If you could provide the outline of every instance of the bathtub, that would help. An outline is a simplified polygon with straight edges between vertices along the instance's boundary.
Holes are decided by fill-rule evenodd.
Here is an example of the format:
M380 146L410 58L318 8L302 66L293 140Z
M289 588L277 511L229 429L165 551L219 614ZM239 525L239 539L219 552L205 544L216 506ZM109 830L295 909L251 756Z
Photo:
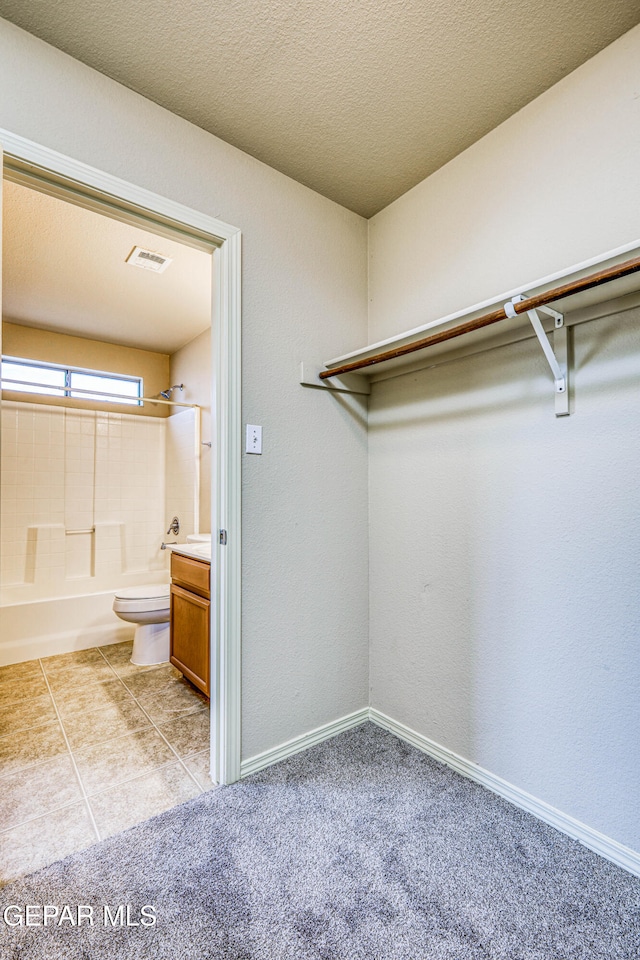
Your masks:
M75 596L3 604L0 608L0 666L132 639L135 627L119 619L112 610L115 589ZM160 578L147 574L145 582L168 582L166 575Z

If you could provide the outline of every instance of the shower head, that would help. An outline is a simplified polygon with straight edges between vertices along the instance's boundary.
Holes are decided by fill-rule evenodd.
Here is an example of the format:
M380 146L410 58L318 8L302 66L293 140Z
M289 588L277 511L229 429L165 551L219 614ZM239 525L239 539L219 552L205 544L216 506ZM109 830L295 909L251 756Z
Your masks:
M165 390L160 392L160 396L167 400L171 400L171 395L175 389L179 389L182 392L184 388L184 384L177 384L170 387Z

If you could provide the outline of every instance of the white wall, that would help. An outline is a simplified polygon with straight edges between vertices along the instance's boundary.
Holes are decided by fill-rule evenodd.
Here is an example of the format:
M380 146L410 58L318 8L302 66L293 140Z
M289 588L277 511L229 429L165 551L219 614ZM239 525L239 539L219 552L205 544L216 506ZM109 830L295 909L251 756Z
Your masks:
M640 155L640 29L635 28L369 221L370 249L370 343L465 308L639 238L638 197L638 164Z
M533 340L374 385L370 409L370 560L371 702L374 707L623 844L640 849L640 776L638 757L640 523L638 519L640 316L638 311L581 326L575 330L575 412L569 419L555 419L550 375ZM628 34L379 215L370 223L370 342L396 333L638 238L637 179L640 158L640 28Z
M236 226L243 231L243 418L264 427L264 455L246 459L243 466L243 754L245 758L365 705L367 697L367 445L363 409L358 401L335 399L297 384L300 359L331 356L366 338L366 221L8 24L0 22L0 126Z
M165 539L172 540L177 538L167 528L175 515L179 518L180 529L177 539L184 543L187 536L194 532L196 527L196 496L198 463L195 448L196 410L176 407L172 409L177 411L166 419L166 446L165 469L166 485L163 533Z

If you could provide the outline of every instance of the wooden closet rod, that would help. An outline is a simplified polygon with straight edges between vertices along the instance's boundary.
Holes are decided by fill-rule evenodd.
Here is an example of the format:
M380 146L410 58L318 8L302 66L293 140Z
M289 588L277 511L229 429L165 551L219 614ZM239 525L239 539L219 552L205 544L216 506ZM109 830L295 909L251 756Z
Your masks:
M323 380L349 373L392 359L406 355L466 334L506 319L507 315L503 306L478 318L402 346L362 359L320 372L318 377ZM515 313L520 314L563 298L640 271L640 257L638 257L557 287L515 303L513 307Z

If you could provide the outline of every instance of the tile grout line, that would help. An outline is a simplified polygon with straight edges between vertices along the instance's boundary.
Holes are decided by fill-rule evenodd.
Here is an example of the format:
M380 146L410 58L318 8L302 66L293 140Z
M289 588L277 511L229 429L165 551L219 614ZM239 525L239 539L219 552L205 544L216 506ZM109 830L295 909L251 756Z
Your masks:
M178 760L192 779L196 779L185 766L184 761L197 756L202 753L207 753L207 748L193 752L183 758L180 757L158 728L151 721L151 725L160 735L174 755L171 759L142 774L138 774L117 782L116 786L121 786L161 769L174 764ZM55 756L37 761L27 766L0 776L0 788L4 779L16 774L42 766L58 759L66 754L59 754ZM108 747L129 736L133 733L143 732L150 728L146 726L98 743L87 745L91 747ZM11 830L16 826L21 826L48 814L39 814L33 817L7 827L0 827L0 835ZM54 808L50 812L54 812L84 801L74 800ZM99 795L107 790L111 789L111 785L94 792L86 794L88 799ZM138 704L146 717L150 719L143 707ZM196 784L202 792L206 792L196 780Z
M80 805L86 806L85 801L76 799L65 803L61 804L49 809L43 813L38 814L21 821L13 823L9 826L0 828L0 836L8 833L15 829L23 827L37 820L43 819L53 814L65 809L69 809L75 806Z
M166 767L176 763L176 758L179 762L181 759L175 752L164 736L160 734L165 742L170 748L174 754L174 757L164 763L158 765L145 773L136 774L123 780L119 780L116 784L111 785L91 793L87 793L88 798L96 797L110 789L114 786L117 787L122 786L140 778L148 775ZM119 740L128 738L132 734L146 732L150 726L144 726L120 735L111 739L90 744L80 749L87 749L91 747L108 747L118 742ZM205 750L196 751L183 758L186 760L207 752L206 747ZM23 769L31 769L35 766L38 766L50 761L41 761L37 764L32 765L30 768ZM161 732L152 724L158 733ZM141 707L147 717L146 711ZM5 832L1 828L0 833ZM68 803L63 806L68 806Z
M0 741L8 737L12 737L39 729L50 724L54 720L49 720L26 727L23 727L7 734L3 734ZM35 662L37 662L41 671L42 678L45 682L49 696L53 699L42 663L41 658L35 658ZM17 703L25 703L37 699L45 694L42 694L35 697L25 697L20 700L15 700L10 702ZM12 774L0 774L0 780L6 776ZM14 682L20 682L20 678L18 680ZM28 663L33 661L24 661ZM34 766L35 764L29 765Z
M82 781L64 725L63 721L58 709L52 689L42 663L41 664L46 684L53 703L57 718L61 728L73 767L92 826L98 841L102 839L96 823L86 790Z
M146 716L153 727L174 754L189 777L196 785L201 792L204 792L202 787L188 769L179 755L176 750L168 740L161 730L136 696L127 685L125 679L121 680L138 706ZM196 712L195 708L194 710L189 712Z
M154 728L174 754L182 767L189 777L196 785L201 793L205 791L203 789L195 777L187 767L175 749L162 732L148 712L144 708L134 695L133 698L139 707L147 717ZM199 753L204 751L195 751Z
M195 784L201 793L205 792L203 788L185 764L175 749L162 732L153 719L127 684L126 679L119 677L114 668L100 648L97 648L114 673L125 687L134 701L147 718L153 727L174 754L185 772ZM164 665L160 663L158 666Z
M56 718L51 718L51 719L42 723L27 727L21 727L11 732L0 737L0 741L18 736L29 734L39 731L54 723ZM25 703L29 701L21 701Z
M106 661L113 673L114 678L118 680L129 698L138 706L155 731L160 734L161 738L174 754L174 758L166 763L174 763L176 759L185 767L187 773L194 779L193 775L186 767L183 761L205 752L208 748L195 751L182 758L168 740L146 709L141 701L135 695L126 684L125 680L117 674L112 664ZM58 754L51 757L47 757L22 766L16 770L5 773L0 773L0 786L4 779L26 770L31 770L57 759L65 754ZM56 711L56 718L34 727L23 728L5 736L13 737L17 734L29 733L38 730L58 721L63 728L64 720L57 710L53 689L48 686ZM113 744L118 740L128 737L131 733L143 731L148 727L141 727L136 730L121 734L94 744L88 744L87 747L96 746L107 746ZM167 722L206 709L206 705L191 708L182 712L174 717L168 718ZM70 746L64 730L62 730L68 752L73 755L75 751ZM125 784L133 779L137 779L139 775L118 782ZM162 764L154 769L160 769L168 764ZM200 784L196 782L197 786L204 791ZM4 832L4 828L0 828L0 833ZM97 794L88 794L89 797ZM73 719L72 715L67 719Z
M64 752L52 756L41 759L9 771L5 773L0 773L0 788L5 780L10 777L39 767L65 756ZM31 728L24 731L19 731L20 734L25 733L29 733L40 728Z
M38 760L20 767L16 770L5 772L0 772L0 786L3 780L22 771L31 769L56 759L64 754L58 754L53 756ZM22 734L27 734L53 724L55 720L50 720L33 726L22 728L0 737L0 741L10 738L14 738ZM41 658L36 658L35 662L37 662L41 671L42 678L47 686L49 695L53 701L51 692L47 683ZM29 700L38 699L28 697L16 702L28 702ZM65 742L68 752L70 752L69 745ZM5 832L4 827L0 832ZM59 718L57 718L59 724L61 725Z
M81 799L67 802L54 807L44 813L17 822L8 827L0 829L1 836L15 829L34 822L59 811L70 808L79 803L83 805L89 816L93 831L98 841L102 839L91 807L90 798L95 797L111 789L108 787L90 794L85 787L78 765L65 728L65 723L57 704L55 694L43 665L42 659L38 657L37 661L55 712L55 716L63 736L67 754L71 762L81 793ZM207 750L195 751L183 759L178 753L140 701L126 683L126 679L120 676L100 648L94 647L98 652L126 693L136 704L152 729L157 733L173 755L173 759L154 768L153 772L178 763L191 782L196 786L199 795L207 791L188 768L185 761ZM31 770L64 756L64 752L56 756L37 761L22 768L14 773ZM117 786L124 786L149 774L139 774L119 782ZM115 742L129 734L122 734L98 745L101 746ZM183 712L183 716L207 708L198 706ZM39 729L48 724L42 724L17 732L21 733ZM13 774L0 775L0 783L7 777Z
M139 780L151 775L170 766L176 765L176 759L172 758L164 763L157 766L151 770L136 774L126 779L100 789L94 793L90 794L91 799L98 797L112 789L118 789ZM199 788L203 793L202 788Z

